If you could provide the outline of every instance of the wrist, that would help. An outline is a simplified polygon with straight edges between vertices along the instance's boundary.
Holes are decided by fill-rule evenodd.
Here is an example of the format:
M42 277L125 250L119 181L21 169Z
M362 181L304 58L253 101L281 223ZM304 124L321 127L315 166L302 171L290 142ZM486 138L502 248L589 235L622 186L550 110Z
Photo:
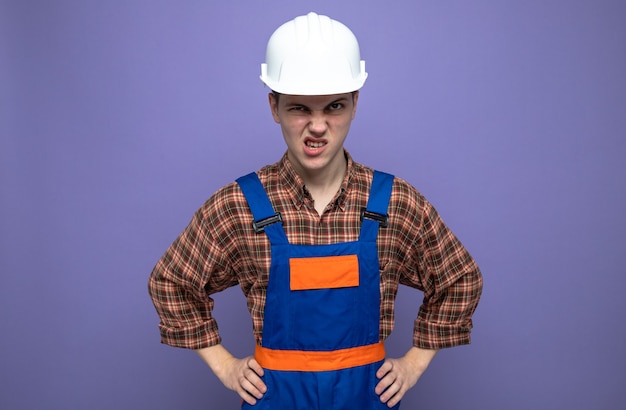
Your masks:
M407 360L413 365L411 366L421 372L424 372L427 368L439 350L435 349L424 349L413 346L407 352L404 357Z
M213 372L219 378L223 371L226 366L226 363L234 357L220 344L200 349L194 350L203 360L210 368Z

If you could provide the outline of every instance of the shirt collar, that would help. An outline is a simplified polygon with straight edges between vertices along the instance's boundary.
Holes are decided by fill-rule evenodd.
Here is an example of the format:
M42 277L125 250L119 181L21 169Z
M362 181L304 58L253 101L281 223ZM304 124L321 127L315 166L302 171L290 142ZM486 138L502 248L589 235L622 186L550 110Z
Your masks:
M305 201L313 201L301 178L297 173L285 153L279 163L279 175L281 183L291 199L294 205L297 209L301 208ZM347 171L345 175L340 188L333 201L337 207L343 211L355 170L354 163L350 154L344 148L344 154L347 161Z

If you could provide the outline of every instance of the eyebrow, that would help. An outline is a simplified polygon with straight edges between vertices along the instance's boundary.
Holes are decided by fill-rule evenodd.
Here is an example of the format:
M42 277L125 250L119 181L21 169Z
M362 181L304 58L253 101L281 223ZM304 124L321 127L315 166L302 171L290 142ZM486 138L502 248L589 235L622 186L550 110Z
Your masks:
M346 97L342 97L329 103L327 106L335 103L340 102L346 101L349 99Z
M295 102L292 103L288 103L287 102L286 107L303 107L309 109L310 109L310 107L303 103ZM332 101L325 105L325 108L333 104L340 102L344 102L348 100L348 98L346 97L341 97L337 99Z

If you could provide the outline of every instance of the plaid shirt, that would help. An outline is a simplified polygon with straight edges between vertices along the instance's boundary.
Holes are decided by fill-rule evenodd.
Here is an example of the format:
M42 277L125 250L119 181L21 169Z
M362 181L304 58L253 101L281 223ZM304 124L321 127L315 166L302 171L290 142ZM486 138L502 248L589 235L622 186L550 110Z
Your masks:
M157 263L149 279L150 295L161 319L160 328L163 343L179 347L197 349L221 343L216 320L211 316L214 302L210 295L239 284L245 295L252 318L255 338L260 345L262 335L264 306L271 259L269 242L265 234L255 234L252 225L252 215L237 183L231 183L218 191L196 212L190 223ZM379 230L378 245L381 279L380 340L386 339L394 327L394 302L399 283L421 290L425 296L414 325L413 345L427 349L437 349L470 343L471 317L477 305L482 289L482 276L474 261L460 242L446 226L430 203L408 183L396 177L389 206L389 225ZM360 209L366 206L374 170L353 161L347 151L348 169L339 191L320 217L314 208L313 199L285 155L278 163L262 168L258 174L276 211L282 213L284 230L292 244L327 244L357 240L360 228Z

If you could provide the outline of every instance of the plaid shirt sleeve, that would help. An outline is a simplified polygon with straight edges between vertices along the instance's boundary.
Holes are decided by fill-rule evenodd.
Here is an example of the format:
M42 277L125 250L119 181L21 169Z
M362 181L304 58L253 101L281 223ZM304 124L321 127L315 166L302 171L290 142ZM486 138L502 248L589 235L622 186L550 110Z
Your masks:
M415 213L409 213L408 219L416 228L416 234L400 277L400 283L423 290L424 298L414 325L413 345L425 349L440 349L470 343L470 332L472 328L472 316L476 308L482 292L483 281L481 273L473 258L459 240L445 224L435 209L427 200L417 193L417 197L411 201L415 209Z
M237 284L237 277L232 272L227 254L222 247L222 242L214 237L220 235L216 229L207 218L207 211L210 207L211 199L197 211L186 228L166 251L154 268L149 279L149 292L161 321L159 325L162 343L177 347L197 349L221 343L216 321L212 316L214 302L206 289L211 288L210 293L215 293ZM222 230L229 227L217 227Z

